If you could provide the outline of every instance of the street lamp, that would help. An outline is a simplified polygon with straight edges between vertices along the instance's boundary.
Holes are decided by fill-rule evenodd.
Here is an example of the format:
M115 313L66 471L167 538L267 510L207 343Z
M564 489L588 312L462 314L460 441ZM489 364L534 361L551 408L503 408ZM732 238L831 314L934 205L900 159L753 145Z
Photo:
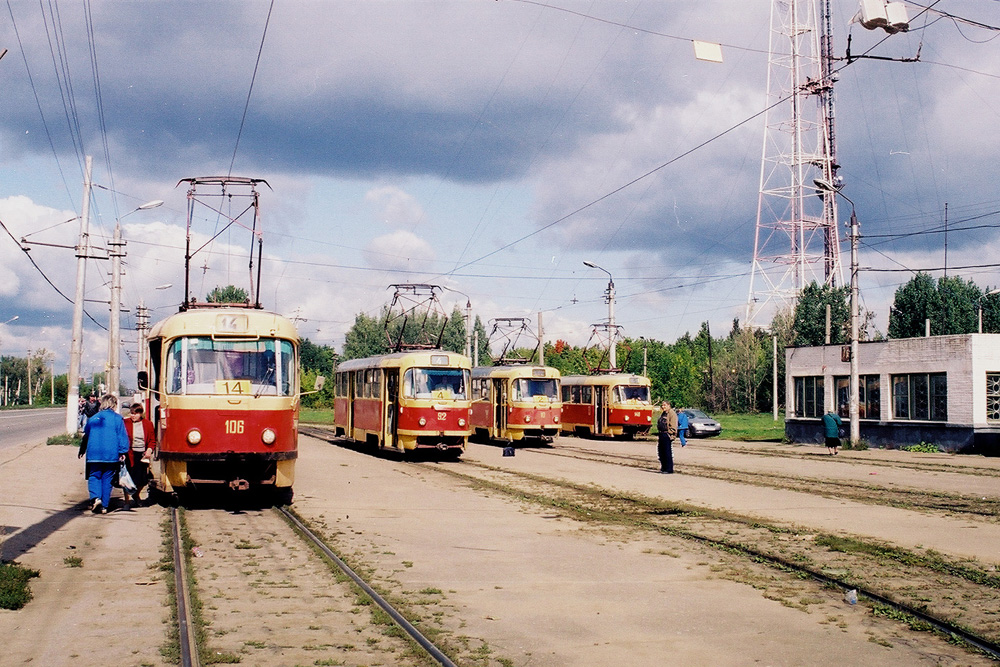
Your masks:
M858 275L858 264L857 253L859 225L854 202L830 182L823 179L814 179L814 183L820 190L838 194L842 197L851 205L850 230L851 256L850 315L850 383L849 394L850 440L852 447L856 446L860 439L859 408L858 335L859 323Z
M113 241L109 243L112 263L111 310L109 332L108 380L109 392L117 397L119 393L120 381L120 306L121 284L121 259L125 254L123 248L126 242L122 239L120 221L135 212L159 207L165 203L161 200L153 200L143 204L116 219Z
M989 291L981 295L978 301L978 333L983 333L983 309L982 302L985 297L996 294L1000 293L1000 287Z
M612 274L604 268L589 261L582 261L585 266L603 271L608 275L609 279L608 287L605 293L605 298L609 308L609 332L610 336L609 355L609 361L611 369L617 368L616 357L616 335L614 310L615 298L615 289Z

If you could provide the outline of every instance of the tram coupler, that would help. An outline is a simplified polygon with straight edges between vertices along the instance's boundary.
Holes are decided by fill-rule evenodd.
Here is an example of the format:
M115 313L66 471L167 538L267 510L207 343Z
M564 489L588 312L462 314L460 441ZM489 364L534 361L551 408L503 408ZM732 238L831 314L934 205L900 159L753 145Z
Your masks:
M248 480L242 479L235 479L231 481L230 480L229 485L230 489L234 491L245 491L250 488L250 484Z
M435 445L436 449L442 452L444 452L448 450L448 446L446 443L440 442Z

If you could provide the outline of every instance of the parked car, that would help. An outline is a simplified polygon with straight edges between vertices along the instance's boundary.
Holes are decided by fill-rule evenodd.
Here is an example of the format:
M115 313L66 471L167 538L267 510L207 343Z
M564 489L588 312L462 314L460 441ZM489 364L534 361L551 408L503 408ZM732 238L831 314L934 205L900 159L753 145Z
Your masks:
M682 412L686 413L689 421L688 432L688 437L704 437L715 436L721 434L722 428L720 423L701 410L693 409L683 409Z

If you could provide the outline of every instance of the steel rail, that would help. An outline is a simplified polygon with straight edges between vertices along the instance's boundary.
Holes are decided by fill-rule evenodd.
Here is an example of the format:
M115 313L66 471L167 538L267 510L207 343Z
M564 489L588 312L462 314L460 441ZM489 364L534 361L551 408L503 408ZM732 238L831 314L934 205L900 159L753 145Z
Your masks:
M928 624L937 630L957 638L979 650L995 661L1000 661L1000 644L979 636L970 631L918 609L861 586L828 575L792 561L738 542L732 542L699 534L690 530L666 527L652 522L643 522L651 529L671 534L685 539L689 539L731 552L736 551L752 557L756 560L769 562L784 569L793 571L809 576L822 583L836 586L845 591L855 590L859 597L864 597L910 615ZM448 474L477 479L473 476L451 470ZM552 480L557 485L561 484L556 480ZM471 463L475 467L481 464Z
M274 508L291 523L311 542L318 548L349 577L377 604L416 642L440 665L444 667L458 667L443 652L425 637L404 617L358 575L341 559L317 536L294 515L282 506Z
M173 542L174 578L177 609L177 619L180 649L180 661L181 667L200 667L200 659L190 612L190 600L186 574L187 569L182 547L178 510L175 506L171 511Z

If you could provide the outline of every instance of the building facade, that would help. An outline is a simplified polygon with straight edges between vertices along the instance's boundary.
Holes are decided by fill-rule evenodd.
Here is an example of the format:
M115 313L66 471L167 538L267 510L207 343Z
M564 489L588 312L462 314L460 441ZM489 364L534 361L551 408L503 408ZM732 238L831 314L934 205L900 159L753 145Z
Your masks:
M871 446L893 448L922 443L934 444L944 451L1000 455L1000 334L964 334L858 343L860 437ZM850 346L826 345L786 348L786 438L793 442L823 442L821 417L828 409L838 412L847 423L850 380Z

